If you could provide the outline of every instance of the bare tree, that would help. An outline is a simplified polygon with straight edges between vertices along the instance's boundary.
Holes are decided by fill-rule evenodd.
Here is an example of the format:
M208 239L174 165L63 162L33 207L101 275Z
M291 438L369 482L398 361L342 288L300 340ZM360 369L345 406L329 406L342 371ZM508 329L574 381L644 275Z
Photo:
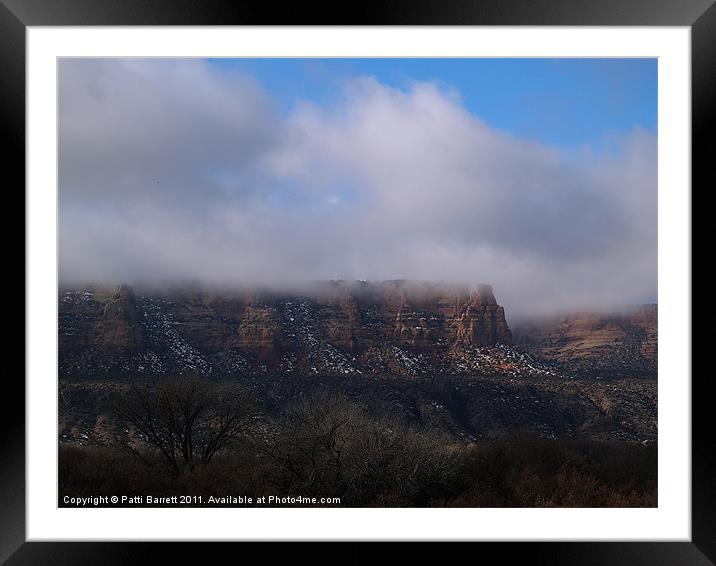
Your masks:
M244 389L232 384L219 384L200 378L176 378L170 381L133 386L121 396L116 406L116 415L128 425L134 428L140 440L158 450L174 472L178 473L184 466L192 467L196 464L207 465L218 452L228 446L246 431L257 416L256 407L251 396Z
M317 393L298 399L288 406L277 429L264 449L282 468L288 471L300 488L312 493L338 490L342 484L343 462L346 450L350 444L355 425L360 416L358 407L341 394Z
M356 429L352 445L345 462L347 495L354 500L390 505L423 504L434 494L438 494L446 489L455 478L459 468L459 454L450 444L449 439L437 432L426 430L416 430L400 419L388 416L382 416L374 419L363 418Z
M373 504L392 505L423 504L434 494L438 495L447 488L459 469L458 455L447 439L438 433L416 430L396 417L372 417L358 405L341 394L318 393L298 399L287 408L283 420L277 424L274 434L264 450L288 475L288 481L296 488L322 495L339 495L345 504Z

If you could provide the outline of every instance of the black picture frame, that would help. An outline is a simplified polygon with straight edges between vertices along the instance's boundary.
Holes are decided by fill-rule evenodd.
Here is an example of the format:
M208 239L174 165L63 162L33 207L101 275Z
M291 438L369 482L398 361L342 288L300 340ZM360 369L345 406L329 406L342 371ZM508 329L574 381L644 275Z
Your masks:
M367 2L328 6L289 4L280 9L271 2L236 2L171 0L0 0L0 130L6 143L4 175L7 196L20 193L25 184L25 42L27 26L194 25L457 25L688 26L691 30L692 82L692 186L713 187L716 146L710 126L716 103L716 7L713 0L530 0L471 1L467 0L414 0L410 2ZM523 561L554 564L716 564L716 446L713 437L707 374L692 380L692 537L690 542L588 542L472 543L480 547L462 548L486 561L495 556L502 562ZM233 544L182 543L178 551L165 543L107 543L25 542L25 415L24 408L25 388L19 372L5 371L2 396L8 400L3 413L0 476L0 559L10 565L29 564L120 564L169 560L170 553L179 555L182 561L211 563L215 553L229 551L236 560L247 557L244 549L238 555ZM350 560L355 562L384 551L373 543L351 543L352 549L336 548L306 549L307 543L284 543L271 552L271 560L277 560L276 551L285 556L304 555L316 560ZM422 560L445 559L445 547L421 545L419 552ZM26 306L31 299L22 287Z

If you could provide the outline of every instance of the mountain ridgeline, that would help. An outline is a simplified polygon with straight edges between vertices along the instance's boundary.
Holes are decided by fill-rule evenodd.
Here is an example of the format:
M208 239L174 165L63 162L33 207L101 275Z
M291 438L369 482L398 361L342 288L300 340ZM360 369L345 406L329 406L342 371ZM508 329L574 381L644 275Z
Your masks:
M415 375L464 374L553 375L555 370L613 372L625 375L656 374L656 305L648 306L617 315L577 315L519 325L514 335L490 285L467 286L394 280L379 282L324 281L289 291L250 289L227 291L190 287L156 290L141 287L93 288L61 290L59 300L59 368L61 376L172 375L197 374L218 377L261 374L332 375Z
M650 441L656 439L656 305L610 314L575 314L508 326L504 308L498 304L490 285L465 286L404 281L364 282L328 281L288 291L262 289L222 290L188 286L157 289L143 285L60 290L59 300L60 442L85 445L110 441L118 424L112 408L117 394L136 384L190 382L193 377L250 388L254 399L271 418L279 418L296 398L309 398L314 394L345 394L361 407L447 434L458 442L471 442L521 430L544 437Z
M454 370L469 352L512 343L512 334L506 321L504 308L497 303L490 285L479 285L475 290L465 286L398 281L377 282L323 282L292 292L257 290L225 292L187 289L157 292L123 285L113 290L92 288L61 291L59 301L59 342L61 375L96 373L182 373L219 374L281 372L306 372L316 374L404 374Z

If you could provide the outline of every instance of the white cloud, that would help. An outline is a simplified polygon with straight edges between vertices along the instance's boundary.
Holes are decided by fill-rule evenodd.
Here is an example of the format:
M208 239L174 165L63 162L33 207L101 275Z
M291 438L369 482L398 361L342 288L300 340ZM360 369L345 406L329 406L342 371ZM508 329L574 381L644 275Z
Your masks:
M298 280L330 278L411 278L491 283L510 314L639 302L656 296L656 139L643 131L634 131L607 154L566 152L501 133L464 109L457 94L430 83L414 83L406 90L395 90L368 77L347 82L342 97L329 107L300 104L286 117L281 116L273 99L248 77L223 74L198 61L73 61L60 63L60 267L64 280L195 278L216 282L269 281L276 284Z

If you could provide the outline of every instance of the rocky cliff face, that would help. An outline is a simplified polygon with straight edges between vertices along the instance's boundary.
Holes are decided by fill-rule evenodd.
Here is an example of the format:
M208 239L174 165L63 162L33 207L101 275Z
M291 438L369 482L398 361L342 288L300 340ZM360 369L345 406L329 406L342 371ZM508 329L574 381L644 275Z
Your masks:
M125 286L113 289L64 290L59 297L59 349L60 375L77 376L108 374L175 374L198 373L219 376L262 374L363 375L419 375L500 373L511 376L528 375L550 376L556 371L597 373L601 375L656 376L657 366L657 306L649 305L609 314L584 313L519 323L513 334L490 285L466 286L396 280L380 282L323 282L290 292L251 290L218 292L192 288L156 291Z
M270 306L249 304L246 308L238 330L240 338L239 347L249 353L257 355L261 358L267 357L270 359L280 346L281 323L276 309Z
M526 321L518 324L515 333L516 342L519 346L540 357L557 362L565 368L575 370L608 371L620 373L638 373L655 374L657 370L657 334L658 310L657 305L644 305L624 309L620 312L604 313L587 312L534 321Z
M127 285L121 285L103 307L100 328L101 342L104 348L110 351L116 350L123 351L139 351L144 347L142 327L138 324L136 302L134 291Z
M494 296L492 287L488 285L480 285L475 293L471 295L468 303L459 308L459 312L453 321L454 330L453 335L455 341L465 346L489 346L497 343L512 344L512 334L507 324L503 307L498 305Z
M64 291L60 297L60 369L67 374L97 371L154 372L223 372L260 371L324 373L416 373L449 369L457 351L511 344L512 336L502 307L498 304L490 286L469 287L397 280L381 282L321 282L298 291L282 292L248 290L237 292L210 292L199 289L154 292L123 285L111 292L94 289Z

